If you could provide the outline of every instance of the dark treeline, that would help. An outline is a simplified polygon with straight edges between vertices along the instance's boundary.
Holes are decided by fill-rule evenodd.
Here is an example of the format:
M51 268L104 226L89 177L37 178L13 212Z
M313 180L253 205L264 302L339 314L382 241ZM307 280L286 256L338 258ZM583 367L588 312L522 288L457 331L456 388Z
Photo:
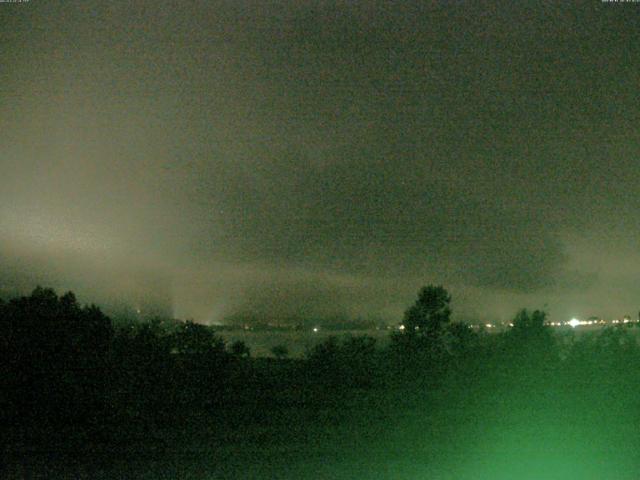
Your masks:
M555 333L545 325L545 312L522 310L515 315L512 328L498 335L475 331L465 324L451 322L450 296L444 288L431 286L421 289L415 303L404 313L404 330L394 333L388 346L382 348L369 336L331 337L312 348L304 359L289 359L286 345L273 346L274 358L253 358L243 342L228 345L209 327L194 323L160 319L139 323L114 323L95 306L80 306L72 292L59 296L51 289L36 288L31 295L0 303L0 412L2 424L2 461L9 478L93 478L99 474L109 478L157 478L150 464L167 473L166 478L188 477L175 462L193 462L197 469L232 469L219 478L242 478L245 466L253 461L274 466L274 461L243 456L246 449L257 448L264 452L279 445L295 457L296 444L320 451L333 448L344 454L345 437L351 439L347 450L395 447L412 462L425 462L425 469L447 462L452 450L465 447L478 452L502 447L500 435L486 437L486 431L501 431L505 417L512 422L506 431L524 431L531 421L545 431L543 451L566 448L569 453L596 445L585 437L602 434L628 448L637 447L637 439L618 426L638 420L640 392L640 350L634 332L625 325L577 336L573 331ZM582 423L586 442L569 447L572 437L556 433ZM438 418L449 427L446 434L432 426ZM424 451L435 444L442 459ZM523 436L527 448L536 450L535 442ZM208 451L205 464L196 452ZM229 467L244 457L243 467Z

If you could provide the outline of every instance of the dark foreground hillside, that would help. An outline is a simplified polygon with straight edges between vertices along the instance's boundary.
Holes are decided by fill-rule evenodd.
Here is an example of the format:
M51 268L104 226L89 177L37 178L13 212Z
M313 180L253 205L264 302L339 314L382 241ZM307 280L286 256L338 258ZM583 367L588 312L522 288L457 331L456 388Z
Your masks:
M95 307L80 307L71 294L59 298L51 290L39 289L33 295L2 304L2 458L3 478L91 479L156 478L181 479L568 479L636 478L640 465L640 349L625 327L604 330L590 336L557 338L531 316L521 317L516 329L502 335L483 336L453 325L433 336L405 335L393 338L388 348L378 348L372 339L360 336L340 342L331 338L318 346L303 360L252 359L243 348L226 346L206 327L189 323L171 325L155 322L119 330Z

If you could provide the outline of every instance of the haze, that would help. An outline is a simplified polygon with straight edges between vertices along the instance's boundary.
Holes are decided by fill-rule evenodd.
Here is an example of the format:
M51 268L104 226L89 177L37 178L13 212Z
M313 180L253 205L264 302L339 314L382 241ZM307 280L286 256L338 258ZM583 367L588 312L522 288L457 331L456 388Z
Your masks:
M637 5L555 2L521 6L450 2L321 2L42 2L34 0L0 8L0 296L31 289L38 283L77 292L82 301L159 305L175 316L211 323L241 312L266 317L342 315L380 318L397 323L422 284L443 284L452 292L456 318L507 320L521 307L547 308L552 318L634 315L640 308L638 260L640 159L639 135Z

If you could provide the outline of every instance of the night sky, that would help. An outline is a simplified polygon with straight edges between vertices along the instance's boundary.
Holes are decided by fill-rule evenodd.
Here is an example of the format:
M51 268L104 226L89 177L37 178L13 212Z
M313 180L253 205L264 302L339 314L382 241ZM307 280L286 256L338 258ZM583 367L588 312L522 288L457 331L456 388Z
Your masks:
M0 5L0 294L31 289L38 283L76 291L82 301L163 304L177 317L217 323L237 313L268 317L347 315L399 321L422 285L444 284L453 295L454 319L507 320L521 307L546 308L553 318L636 315L640 307L640 35L640 3L566 2L289 2L33 1Z

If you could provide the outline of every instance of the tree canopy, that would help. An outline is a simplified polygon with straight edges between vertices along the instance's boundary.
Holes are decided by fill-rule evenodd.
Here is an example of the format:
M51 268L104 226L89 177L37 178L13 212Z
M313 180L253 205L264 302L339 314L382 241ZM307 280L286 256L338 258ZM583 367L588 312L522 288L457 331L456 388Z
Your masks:
M419 291L417 301L405 312L404 319L405 331L410 334L414 334L422 336L431 336L438 335L441 331L450 321L451 310L450 307L451 296L444 287L430 285L424 287Z

